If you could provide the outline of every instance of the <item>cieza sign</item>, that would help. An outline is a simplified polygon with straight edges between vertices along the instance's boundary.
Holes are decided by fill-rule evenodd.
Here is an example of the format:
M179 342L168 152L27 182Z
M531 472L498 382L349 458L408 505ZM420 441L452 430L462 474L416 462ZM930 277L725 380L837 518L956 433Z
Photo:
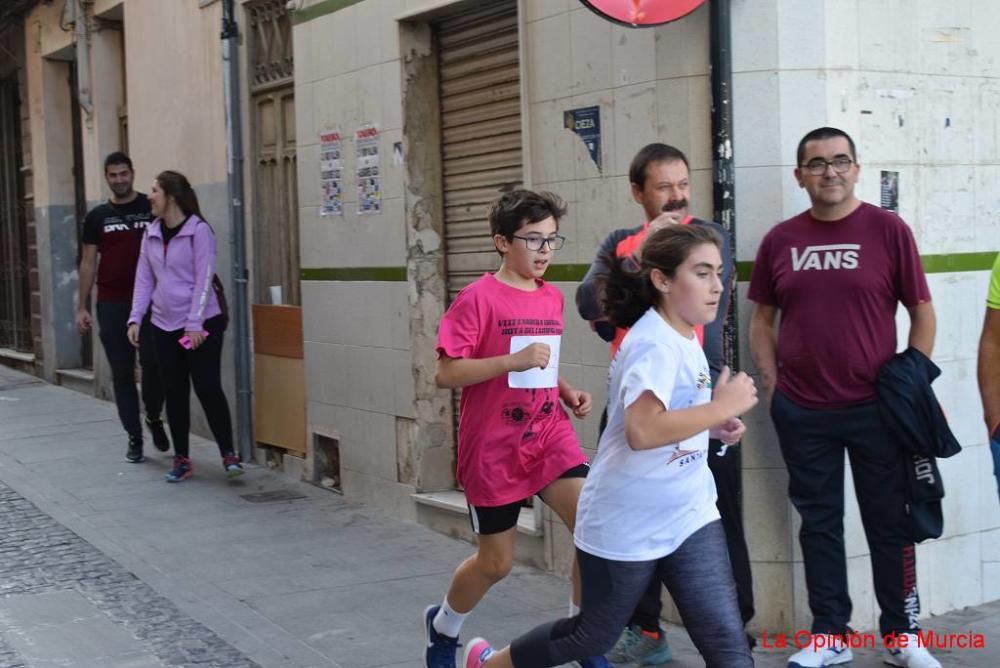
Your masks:
M645 27L665 24L682 18L704 4L706 0L580 0L584 5L599 15L611 21L630 27Z

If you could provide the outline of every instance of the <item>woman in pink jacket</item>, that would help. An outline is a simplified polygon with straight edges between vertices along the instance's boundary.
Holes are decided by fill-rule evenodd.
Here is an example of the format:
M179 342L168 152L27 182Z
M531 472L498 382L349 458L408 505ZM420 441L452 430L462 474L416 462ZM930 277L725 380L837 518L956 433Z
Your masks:
M190 385L194 387L220 451L227 477L242 475L243 470L233 446L231 414L221 383L221 353L227 320L213 286L215 273L216 243L212 228L202 219L197 198L187 179L176 171L164 171L155 178L149 197L152 213L156 218L148 228L142 242L128 327L128 339L137 347L139 339L139 323L152 302L152 332L154 347L163 380L167 415L175 452L173 466L166 476L167 482L178 482L192 475L193 469L189 453L190 408Z

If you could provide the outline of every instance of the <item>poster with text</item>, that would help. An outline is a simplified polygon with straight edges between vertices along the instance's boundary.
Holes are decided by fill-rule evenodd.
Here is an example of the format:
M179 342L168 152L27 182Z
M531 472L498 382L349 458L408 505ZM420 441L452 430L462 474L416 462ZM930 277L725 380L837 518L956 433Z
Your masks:
M881 183L880 202L881 208L886 209L897 214L899 213L899 171L893 171L883 170L881 173Z
M583 142L592 160L600 172L602 168L601 143L600 106L589 107L573 109L564 111L564 126L577 134Z
M320 133L321 206L320 216L343 215L343 194L341 148L341 137L339 132L333 131Z
M360 215L380 213L381 207L381 181L379 159L379 133L376 127L369 126L356 130L355 137L357 179L358 211Z

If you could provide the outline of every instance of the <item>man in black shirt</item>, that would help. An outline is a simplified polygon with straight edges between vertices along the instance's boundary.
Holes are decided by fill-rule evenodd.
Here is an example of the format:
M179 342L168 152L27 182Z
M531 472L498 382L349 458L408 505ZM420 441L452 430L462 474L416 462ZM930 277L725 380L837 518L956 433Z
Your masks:
M144 230L153 219L147 196L133 189L134 173L129 156L116 151L106 158L104 167L106 180L112 192L111 198L88 213L84 222L79 277L78 309L76 319L78 330L83 334L91 329L92 321L86 305L96 274L97 286L97 315L100 326L100 338L112 370L115 400L121 422L129 436L126 460L134 463L143 462L143 436L139 415L138 395L135 383L135 349L129 342L126 335L136 269ZM159 415L165 400L148 333L149 319L148 313L143 323L139 355L142 372L142 397L146 412L146 422L157 450L166 451L171 447Z

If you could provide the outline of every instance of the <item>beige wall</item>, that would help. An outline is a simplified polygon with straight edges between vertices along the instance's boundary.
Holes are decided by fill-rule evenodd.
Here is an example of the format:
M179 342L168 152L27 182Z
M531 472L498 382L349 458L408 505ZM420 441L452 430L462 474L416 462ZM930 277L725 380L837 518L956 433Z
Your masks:
M177 169L188 177L199 196L202 210L216 232L219 255L216 270L228 285L230 269L225 120L220 33L221 3L207 4L194 0L151 2L147 0L101 0L90 7L89 74L92 111L80 113L86 199L91 206L109 196L103 173L103 158L119 148L119 108L128 97L129 152L136 168L136 189L147 193L155 174L164 169ZM55 368L78 365L79 342L72 325L76 288L72 138L67 75L78 48L73 31L60 28L62 3L41 4L26 18L28 87L30 103L35 207L39 214L38 239L46 371L51 378ZM110 398L110 377L100 344L94 336L95 393ZM233 401L231 350L228 346L222 373L229 397ZM196 431L207 433L207 426L196 407L194 422ZM95 12L112 23L92 20ZM128 75L122 79L122 58Z
M146 188L158 171L170 168L183 172L193 184L218 184L226 181L225 117L223 99L221 45L219 38L222 5L218 3L200 9L198 0L152 3L141 0L126 0L124 7L125 23L130 149L136 158L137 182Z
M404 215L403 168L392 163L392 143L402 140L402 84L398 24L392 19L405 4L393 0L377 3L365 2L299 25L294 28L296 113L301 267L402 267L407 261ZM302 281L309 429L339 435L342 485L346 494L391 509L402 517L416 517L409 495L417 488L400 463L415 409L409 322L408 284L404 282ZM382 213L358 216L354 176L354 130L369 123L380 131L380 164L382 171ZM343 137L345 207L343 218L319 216L319 132L339 129Z

